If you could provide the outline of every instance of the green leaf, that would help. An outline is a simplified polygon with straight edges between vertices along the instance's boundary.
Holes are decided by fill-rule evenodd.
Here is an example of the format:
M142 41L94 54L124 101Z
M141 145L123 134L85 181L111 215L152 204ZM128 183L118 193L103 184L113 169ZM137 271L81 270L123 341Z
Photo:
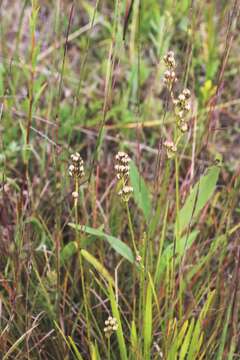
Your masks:
M170 359L168 360L173 360L177 359L177 352L180 347L182 344L184 339L189 325L189 321L187 320L186 320L183 325L181 329L177 335L171 346L168 357Z
M60 259L61 265L65 265L68 260L74 255L76 254L78 246L76 241L72 241L65 245L61 252L60 257Z
M132 161L130 164L130 178L133 189L134 198L139 208L142 210L146 220L149 220L151 213L151 206L150 193L143 179L140 175L136 166Z
M125 360L128 359L127 352L127 350L122 327L121 318L117 301L116 301L114 292L110 283L109 288L109 297L111 305L112 313L115 318L116 318L118 326L117 333L117 337L121 360Z
M90 346L91 352L91 360L100 360L100 357L98 349L97 343L96 341L94 345L92 342Z
M83 360L83 359L74 341L71 336L68 336L68 338L69 342L73 349L77 360Z
M114 286L114 282L113 279L107 269L92 255L87 251L83 249L82 251L81 249L81 253L84 258L100 273L112 286Z
M93 235L99 238L106 240L112 247L115 251L132 263L134 262L134 257L132 251L129 246L124 243L119 239L113 236L107 234L98 229L91 228L91 227L73 224L74 223L69 223L68 225L73 228L88 234Z
M196 238L199 233L198 229L193 231L193 232L182 237L178 243L176 247L176 264L180 261L186 250L192 245ZM159 269L155 270L157 271L159 275L164 271L167 265L170 261L173 255L173 244L169 244L164 250L160 259Z
M211 304L214 298L215 293L215 289L213 291L209 293L206 302L205 302L203 307L196 322L196 323L192 336L192 338L190 346L188 352L187 360L189 360L196 359L201 347L203 339L203 335L201 330L202 324L202 322L206 317Z
M190 344L191 338L195 323L195 321L196 320L192 319L189 327L187 333L184 338L183 344L182 344L179 356L179 360L184 360L188 350Z
M219 340L219 347L218 352L216 356L216 359L219 360L223 359L224 348L225 348L227 341L228 332L229 324L232 308L232 302L231 300L226 310L226 314L224 319L223 322L223 327L221 337Z
M191 223L195 221L200 212L212 195L214 193L219 175L220 169L218 166L213 166L208 169L206 174L201 177L190 193L183 207L180 211L179 218L179 232L182 233L187 227Z
M130 338L131 342L131 348L132 354L136 354L136 353L138 350L138 337L137 332L136 325L134 320L132 320L131 329L131 334Z

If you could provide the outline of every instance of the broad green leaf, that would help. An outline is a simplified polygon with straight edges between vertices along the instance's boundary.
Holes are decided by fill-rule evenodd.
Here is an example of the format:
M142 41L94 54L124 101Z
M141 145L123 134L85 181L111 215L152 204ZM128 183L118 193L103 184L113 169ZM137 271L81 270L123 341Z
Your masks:
M141 210L142 210L146 220L149 220L151 213L151 206L150 193L143 179L140 175L136 166L132 161L130 164L130 178L133 189L134 198L137 204Z
M73 228L88 234L93 235L99 238L104 239L111 245L114 250L125 258L130 262L133 263L134 261L134 257L132 251L129 246L124 243L119 239L113 236L107 234L98 229L96 229L86 226L78 225L71 223L67 224Z
M220 169L218 166L213 166L208 169L206 174L201 177L199 181L195 185L189 195L183 207L180 211L179 218L179 232L182 233L187 227L190 223L195 221L200 212L214 193L219 175Z

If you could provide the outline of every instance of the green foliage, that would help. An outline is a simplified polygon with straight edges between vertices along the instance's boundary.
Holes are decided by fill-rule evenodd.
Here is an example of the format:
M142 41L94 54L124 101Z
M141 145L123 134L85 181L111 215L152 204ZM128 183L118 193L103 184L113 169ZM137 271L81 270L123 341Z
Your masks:
M146 298L143 327L144 327L144 359L148 360L149 359L150 360L151 356L151 352L152 334L152 286L150 282L149 282L147 287Z
M238 283L240 258L238 241L240 185L238 163L239 130L236 121L239 111L237 71L239 48L237 38L239 10L235 2L203 2L199 0L69 1L12 0L1 3L0 54L0 207L1 359L148 360L234 359L238 357L239 314ZM116 153L122 149L131 155L129 174L119 182L114 171ZM84 177L68 176L71 153L80 152L84 162ZM166 87L166 53L173 49L177 66L172 66L179 81ZM180 114L176 100L186 86L191 91L190 99L182 101L191 108ZM125 185L133 187L133 195L125 203L115 194ZM167 144L173 144L171 155L168 159ZM181 120L188 126L184 129L180 127Z
M112 247L115 251L124 257L130 262L133 262L133 255L131 249L124 243L119 239L113 236L107 234L98 229L90 228L92 227L78 225L70 223L69 226L73 228L91 235L93 235L97 238L103 239L107 241Z
M179 220L180 233L182 233L187 227L195 222L197 217L202 209L206 204L213 194L215 189L219 174L220 170L219 166L213 166L208 169L205 175L202 175L199 181L195 185L189 195L183 207L180 211Z
M135 200L140 209L142 210L145 217L146 221L148 221L151 214L151 200L150 193L144 181L140 175L136 166L133 162L131 162L130 171L130 178L133 189L134 195Z

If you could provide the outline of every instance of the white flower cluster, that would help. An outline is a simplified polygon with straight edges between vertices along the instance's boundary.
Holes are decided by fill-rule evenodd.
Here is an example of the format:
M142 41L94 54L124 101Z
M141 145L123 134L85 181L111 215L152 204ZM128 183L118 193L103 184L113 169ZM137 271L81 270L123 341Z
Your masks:
M126 186L128 185L124 186L123 186L121 190L118 193L118 194L122 199L124 202L128 202L130 197L133 192L133 188L130 186Z
M119 189L118 194L121 198L123 202L128 202L130 197L133 192L133 188L130 186L128 186L129 178L129 172L130 168L129 164L131 160L129 156L124 152L118 152L115 158L116 159L116 163L115 168L117 179L118 179L121 186L120 191Z
M169 51L164 57L163 59L167 69L164 74L164 83L170 87L177 81L176 72L175 74L176 63L173 51Z
M118 152L115 158L116 160L115 171L116 169L116 175L118 179L118 180L123 179L125 180L128 179L129 175L129 167L130 157L124 152Z
M164 145L165 149L166 147L167 155L168 159L171 159L175 154L177 150L177 148L175 144L174 145L173 141L169 140L166 140L163 145Z
M83 160L78 152L77 152L71 155L71 163L68 170L71 177L81 178L85 176L84 168L84 164Z
M164 57L163 59L167 69L164 74L164 82L167 86L171 96L171 100L173 104L176 118L176 124L177 128L182 132L180 133L186 133L189 129L187 121L187 114L190 110L190 100L191 94L190 90L186 88L175 98L174 93L174 89L173 85L178 80L175 73L176 63L173 51L169 51ZM166 140L163 144L166 150L168 159L170 159L175 156L175 154L177 151L177 145L179 141L180 137L177 137L174 142L170 140Z
M118 326L116 318L115 318L111 316L109 316L107 320L105 322L104 332L106 336L110 336L112 333L113 332L117 330L118 328Z
M173 102L175 108L175 112L177 117L177 125L181 132L185 133L188 129L188 126L186 120L186 116L187 114L190 110L190 104L189 100L191 96L191 93L189 89L184 89L177 99L174 99Z

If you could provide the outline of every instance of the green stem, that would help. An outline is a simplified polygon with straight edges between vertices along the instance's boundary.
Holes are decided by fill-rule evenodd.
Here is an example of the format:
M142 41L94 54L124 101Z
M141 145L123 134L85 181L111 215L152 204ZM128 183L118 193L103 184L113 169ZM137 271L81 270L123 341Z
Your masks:
M176 248L179 243L180 239L180 220L179 216L180 210L180 204L179 185L179 164L178 157L176 154L175 159L175 176L176 196L176 218L175 237L173 255L173 272L172 276L173 280L173 298L174 296L174 288L175 270L176 272L175 266ZM181 283L182 285L181 278L179 284L180 288L180 292L179 297L180 304L179 308L180 314L179 314L181 319L182 317L182 300Z
M79 260L80 272L81 280L83 295L83 300L86 318L87 328L87 336L89 345L90 347L90 325L88 308L88 304L87 297L85 280L83 268L83 264L81 250L81 236L76 226L76 229L76 240L78 248ZM77 225L79 223L78 214L78 196L74 201L75 219L75 224ZM75 179L75 192L78 193L79 191L79 184L77 176Z
M108 337L108 348L107 346L108 350L108 358L107 356L108 360L111 360L110 353L110 334Z
M129 208L128 202L126 202L126 206L128 219L129 228L131 236L132 243L136 257L138 254L138 252L135 241L134 232L132 223L131 216Z

